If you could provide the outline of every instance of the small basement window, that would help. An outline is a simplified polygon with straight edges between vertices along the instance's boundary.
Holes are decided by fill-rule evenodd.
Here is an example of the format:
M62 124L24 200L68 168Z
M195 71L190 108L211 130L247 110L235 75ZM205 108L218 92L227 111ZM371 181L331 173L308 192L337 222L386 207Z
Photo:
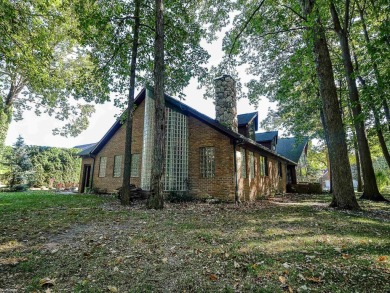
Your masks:
M200 169L202 178L214 178L215 176L215 148L213 147L204 147L200 148Z

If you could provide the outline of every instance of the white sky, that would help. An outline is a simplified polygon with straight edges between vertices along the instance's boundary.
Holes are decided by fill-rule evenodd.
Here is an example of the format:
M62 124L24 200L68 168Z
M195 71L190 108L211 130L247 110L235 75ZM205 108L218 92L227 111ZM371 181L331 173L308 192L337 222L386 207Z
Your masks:
M33 111L27 111L23 114L24 119L18 122L12 121L6 139L6 145L11 145L15 143L17 137L20 135L24 138L25 143L29 145L37 145L59 147L72 147L76 145L98 142L108 130L116 120L115 116L121 112L122 110L114 106L112 102L108 102L102 105L96 105L96 111L90 119L90 126L76 138L71 137L67 138L57 135L52 135L52 128L59 127L64 123L44 114L40 116L36 116ZM203 90L197 89L197 83L195 79L192 79L190 85L183 91L186 95L186 99L184 103L209 116L215 119L215 108L212 100L207 100L203 99ZM223 55L222 50L222 42L223 32L221 32L221 37L216 41L211 44L202 43L203 47L208 50L211 56L209 60L209 65L217 65L221 60ZM250 105L248 99L240 99L237 103L238 114L246 113L256 111L255 107ZM271 105L267 98L262 97L258 107L259 117L260 122L266 117L268 109ZM243 83L248 82L251 77L246 74L244 69L240 69L239 73Z

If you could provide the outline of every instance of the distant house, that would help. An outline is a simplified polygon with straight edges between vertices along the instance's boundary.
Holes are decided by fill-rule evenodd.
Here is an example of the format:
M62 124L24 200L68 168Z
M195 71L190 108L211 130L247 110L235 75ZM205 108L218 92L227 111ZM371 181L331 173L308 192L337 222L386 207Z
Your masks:
M272 150L276 150L276 153L290 160L294 164L288 163L287 166L287 184L295 184L299 182L307 181L307 159L308 139L303 139L299 140L299 139L293 137L287 138L278 138L278 131L267 131L269 132L256 133L256 142Z
M216 98L216 119L212 119L168 95L165 96L166 108L166 140L164 186L165 192L187 192L196 197L208 196L232 201L238 199L242 201L254 200L258 197L286 191L288 166L295 166L297 163L260 144L255 141L255 132L258 126L258 118L257 113L237 115L236 106L235 81L227 74L215 80ZM86 148L79 153L82 158L82 170L80 180L80 191L84 192L87 187L109 192L118 189L122 184L125 136L125 125L118 119L98 143ZM146 88L139 93L135 100L136 107L133 118L133 137L132 150L131 183L145 190L150 190L152 154L153 154L154 100L152 91Z

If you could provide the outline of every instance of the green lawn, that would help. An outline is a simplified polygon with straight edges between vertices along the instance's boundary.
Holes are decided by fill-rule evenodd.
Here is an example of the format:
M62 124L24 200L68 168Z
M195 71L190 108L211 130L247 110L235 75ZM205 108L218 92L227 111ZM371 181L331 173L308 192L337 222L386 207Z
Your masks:
M0 193L0 291L21 292L45 291L48 287L55 292L168 292L209 292L213 291L240 292L390 292L390 205L382 203L360 202L364 210L360 212L350 212L336 211L327 207L330 198L324 195L276 198L238 207L231 204L214 204L196 203L167 205L163 211L146 210L141 203L128 207L121 207L115 198L107 196L85 195L64 195L45 192Z

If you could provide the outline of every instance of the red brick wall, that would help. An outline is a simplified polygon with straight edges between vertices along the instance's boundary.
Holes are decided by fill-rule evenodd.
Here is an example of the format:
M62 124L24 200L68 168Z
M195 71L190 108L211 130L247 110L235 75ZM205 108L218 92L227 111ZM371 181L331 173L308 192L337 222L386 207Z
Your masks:
M189 137L189 176L190 192L198 197L210 196L227 200L234 200L235 189L234 176L233 146L231 143L229 138L193 117L188 117ZM202 178L200 167L200 147L215 147L215 178Z
M250 151L246 150L246 178L242 178L241 174L241 170L238 170L238 177L239 179L238 190L241 201L253 201L260 197L265 196L271 196L276 194L274 193L282 193L286 192L286 167L285 163L282 163L282 177L278 177L278 160L268 157L268 176L260 176L260 154L255 152L254 151L255 167L254 178L249 178L250 172L249 165L250 161L249 152ZM237 148L237 152L241 150L241 148Z
M87 165L91 165L91 169L93 165L93 158L82 158L81 170L80 174L79 185L79 191L81 191L82 187L83 180L84 166ZM92 180L92 177L89 179Z
M111 192L122 186L124 159L124 148L126 127L124 124L113 136L109 141L96 156L93 177L93 187L102 191ZM141 171L142 150L143 134L144 106L144 101L134 110L133 132L132 149L132 153L140 154L139 169ZM122 155L121 177L113 177L114 161L114 155ZM100 157L107 157L106 173L105 177L98 177L99 173ZM140 186L140 177L131 178L131 183ZM83 159L82 164L82 169L84 164L87 164L87 159ZM83 179L80 178L80 185Z
M189 146L189 181L190 191L194 196L199 197L210 196L226 200L234 200L235 192L234 163L234 147L229 138L218 131L189 115L188 120ZM249 180L249 153L247 149L246 156L247 179L242 178L238 169L239 187L239 193L242 201L254 200L260 196L273 194L276 192L285 192L286 180L286 168L283 163L283 178L279 179L277 160L268 158L269 176L260 176L260 154L255 152L255 178ZM93 178L93 187L104 191L111 192L118 188L122 185L122 176L118 178L113 177L114 155L122 155L122 175L123 175L124 148L125 134L125 126L122 126L113 136L110 140L96 156ZM133 137L132 154L136 153L140 154L139 170L141 175L144 110L144 100L134 112ZM200 167L200 147L215 147L215 178L202 178ZM107 157L106 177L98 177L99 171L99 163L102 156ZM131 183L140 186L140 177L130 179ZM85 164L90 164L93 159L85 158L82 163L82 169ZM80 187L83 179L80 176ZM240 151L239 146L236 151Z

